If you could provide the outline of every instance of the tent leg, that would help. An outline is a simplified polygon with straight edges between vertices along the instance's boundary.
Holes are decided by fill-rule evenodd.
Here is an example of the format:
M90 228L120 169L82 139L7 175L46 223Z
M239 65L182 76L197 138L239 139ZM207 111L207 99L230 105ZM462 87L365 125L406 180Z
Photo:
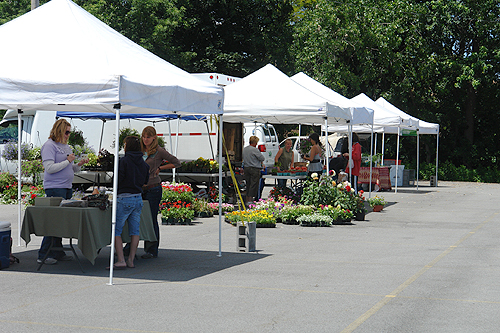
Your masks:
M437 188L438 180L438 158L439 142L439 129L438 129L436 145L436 186Z
M115 145L115 155L114 159L113 180L113 194L112 217L112 224L111 241L110 264L110 269L109 280L108 285L113 285L114 254L115 250L115 238L116 224L117 202L118 175L119 153L119 146L118 141ZM116 123L115 132L116 138L119 138L120 116L120 110L121 106L119 103L114 105L114 109L116 110Z
M218 142L219 158L219 210L219 250L218 257L222 256L221 248L222 236L222 195L223 186L222 171L222 157L223 147L222 143L223 123L223 117L221 114L219 117L219 138Z
M417 158L416 175L416 183L417 191L419 188L418 178L419 170L419 137L419 129L417 129Z
M21 176L22 172L21 167L21 152L22 130L22 125L21 116L24 112L20 109L18 109L18 246L21 246L21 223L22 209L21 205L22 189L22 180Z

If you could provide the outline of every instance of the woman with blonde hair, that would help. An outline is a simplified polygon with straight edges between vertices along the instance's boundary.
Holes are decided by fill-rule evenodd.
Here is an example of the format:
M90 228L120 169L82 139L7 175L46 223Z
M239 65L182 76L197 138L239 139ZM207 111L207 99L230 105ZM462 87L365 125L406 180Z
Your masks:
M159 205L161 200L162 194L161 179L158 173L161 171L180 167L181 163L177 158L168 152L158 144L157 134L155 128L151 126L148 126L143 129L141 137L141 146L144 160L149 166L149 181L143 188L143 199L149 201L154 228L157 239L157 242L145 242L144 247L146 253L140 257L146 259L156 258L158 255L158 249L160 238L159 227L157 218L158 218Z
M64 199L71 199L72 195L72 184L74 176L74 172L80 171L82 165L88 162L88 159L81 159L77 165L73 163L76 158L68 142L71 131L71 124L66 120L61 118L55 122L50 132L50 136L43 146L40 151L44 168L44 176L43 185L45 193L47 197L61 197ZM55 264L59 261L64 261L71 260L72 256L67 256L63 250L55 250L48 251L51 245L57 248L62 248L62 238L46 236L43 239L38 255L37 263L42 264Z

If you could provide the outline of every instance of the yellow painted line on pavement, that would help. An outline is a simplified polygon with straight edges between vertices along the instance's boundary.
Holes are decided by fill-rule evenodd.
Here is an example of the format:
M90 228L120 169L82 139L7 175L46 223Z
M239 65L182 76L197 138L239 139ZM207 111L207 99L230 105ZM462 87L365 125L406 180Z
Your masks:
M405 289L410 285L422 275L430 269L442 259L467 239L474 233L480 229L485 225L491 221L498 213L494 213L488 217L485 221L473 229L473 233L469 232L458 241L454 245L450 246L432 261L426 265L419 271L394 290L388 295L387 295L366 312L358 318L343 330L342 329L341 333L348 333L352 332L368 319L401 293Z

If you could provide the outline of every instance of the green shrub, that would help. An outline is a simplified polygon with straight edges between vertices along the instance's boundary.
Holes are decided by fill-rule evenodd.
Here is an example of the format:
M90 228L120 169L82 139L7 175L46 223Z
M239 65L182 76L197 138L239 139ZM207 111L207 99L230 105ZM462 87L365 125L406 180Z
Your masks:
M497 183L500 179L500 170L490 167L483 167L479 166L475 169L470 169L463 165L457 166L448 161L446 161L438 165L438 179L445 181L469 181L476 182ZM419 179L425 180L429 180L431 176L435 176L436 172L435 164L431 163L421 163L419 170Z

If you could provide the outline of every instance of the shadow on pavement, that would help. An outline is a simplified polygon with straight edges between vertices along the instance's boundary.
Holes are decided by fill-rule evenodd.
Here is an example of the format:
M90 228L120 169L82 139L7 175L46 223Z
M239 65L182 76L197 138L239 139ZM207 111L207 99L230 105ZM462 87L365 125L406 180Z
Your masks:
M119 278L153 280L177 282L183 282L257 260L266 258L269 254L226 252L222 252L222 256L218 258L218 251L179 250L161 249L158 258L150 259L140 259L144 250L138 249L138 258L135 262L135 269L128 268L124 270L114 270L114 277ZM1 271L20 272L39 274L56 274L95 277L109 277L109 271L105 268L109 266L110 247L103 249L95 261L95 265L91 264L81 253L78 249L76 250L85 272L82 272L76 260L65 262L59 262L55 265L45 265L38 271L36 262L37 250L14 253L20 259L20 263L14 264Z

